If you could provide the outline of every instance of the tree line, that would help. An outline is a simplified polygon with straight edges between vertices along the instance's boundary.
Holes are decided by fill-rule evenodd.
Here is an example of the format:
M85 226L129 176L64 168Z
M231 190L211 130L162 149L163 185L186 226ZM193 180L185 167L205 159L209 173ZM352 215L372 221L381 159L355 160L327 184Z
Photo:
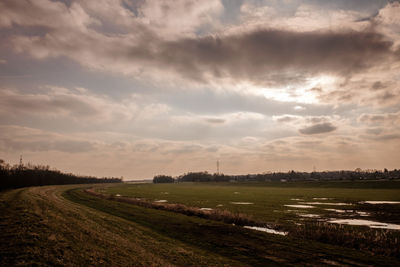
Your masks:
M64 173L58 170L50 169L50 166L34 165L30 164L26 165L21 164L12 166L4 161L0 159L0 190L32 186L54 185L77 184L100 183L118 183L122 182L122 178L100 178L89 176L80 176L69 173Z
M327 181L348 180L352 181L359 180L391 180L400 179L400 170L395 169L391 170L384 169L383 171L373 170L362 170L358 168L353 171L344 170L338 171L306 172L298 172L294 171L284 172L278 172L257 174L237 175L211 174L207 172L191 172L175 177L164 175L158 175L153 178L153 183L192 182L247 182L251 181L260 182L274 182L281 181L279 182L294 181Z

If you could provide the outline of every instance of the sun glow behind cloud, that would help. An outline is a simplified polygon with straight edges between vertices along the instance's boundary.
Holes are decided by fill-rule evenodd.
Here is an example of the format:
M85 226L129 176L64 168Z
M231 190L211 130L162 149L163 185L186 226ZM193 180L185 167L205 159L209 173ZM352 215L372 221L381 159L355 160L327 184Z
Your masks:
M256 94L262 95L268 99L286 102L294 102L308 104L317 104L320 102L318 98L318 94L317 92L323 89L328 90L332 88L337 81L335 77L326 75L322 75L315 77L309 78L302 84L298 85L294 85L277 88L253 88L252 92Z

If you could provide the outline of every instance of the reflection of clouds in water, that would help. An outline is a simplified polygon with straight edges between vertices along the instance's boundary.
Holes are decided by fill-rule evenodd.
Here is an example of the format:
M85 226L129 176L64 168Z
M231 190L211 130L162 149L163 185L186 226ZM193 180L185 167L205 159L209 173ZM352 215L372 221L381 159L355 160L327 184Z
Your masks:
M300 208L316 208L314 206L306 205L283 205L287 207Z
M340 206L347 206L352 205L354 204L348 203L332 203L316 202L298 202L301 204L319 205L325 205Z
M244 226L244 228L248 229L257 230L255 231L260 231L273 234L284 235L284 236L288 234L287 232L279 231L272 229L264 227L248 226Z
M200 210L207 211L211 211L214 209L210 208L200 208Z
M320 215L316 214L296 214L301 217L312 218L317 218L322 217Z
M367 220L357 219L332 219L328 221L329 223L342 224L360 226L369 226L370 228L385 229L396 230L400 230L400 225L379 222Z
M364 201L359 203L361 203L361 204L365 203L370 204L400 204L400 201Z

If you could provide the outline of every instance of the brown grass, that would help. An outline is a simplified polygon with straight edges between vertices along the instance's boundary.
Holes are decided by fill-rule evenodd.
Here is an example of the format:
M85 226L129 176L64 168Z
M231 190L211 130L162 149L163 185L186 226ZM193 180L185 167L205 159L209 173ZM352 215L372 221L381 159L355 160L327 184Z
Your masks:
M0 266L178 266L194 266L198 264L204 266L229 266L242 265L231 260L196 247L154 232L150 229L141 225L64 199L61 194L70 188L77 188L77 184L73 186L57 186L33 187L0 193Z
M314 240L321 242L338 245L361 250L366 250L376 254L400 258L400 235L398 231L393 231L385 229L372 229L367 227L361 228L358 226L353 226L333 224L324 222L307 222L306 224L297 226L289 231L289 236L305 239Z

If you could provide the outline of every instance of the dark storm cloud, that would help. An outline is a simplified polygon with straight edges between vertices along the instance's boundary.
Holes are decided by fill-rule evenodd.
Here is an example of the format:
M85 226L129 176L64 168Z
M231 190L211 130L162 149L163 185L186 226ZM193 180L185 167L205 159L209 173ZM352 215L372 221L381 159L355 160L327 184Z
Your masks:
M284 71L289 73L293 71L312 74L319 73L333 73L345 76L365 69L375 65L393 55L391 51L392 42L386 40L382 34L371 32L357 32L353 31L339 32L298 32L278 30L259 30L248 33L225 36L209 36L201 38L185 39L168 42L160 42L156 51L139 48L134 49L131 55L133 59L139 54L147 54L147 60L154 60L173 68L179 73L193 79L206 81L208 75L216 77L230 77L236 79L242 79L260 82L267 80L274 74Z
M322 133L326 133L331 132L337 129L338 128L334 126L330 123L318 123L320 124L315 124L311 126L300 129L299 132L306 135L318 134Z

